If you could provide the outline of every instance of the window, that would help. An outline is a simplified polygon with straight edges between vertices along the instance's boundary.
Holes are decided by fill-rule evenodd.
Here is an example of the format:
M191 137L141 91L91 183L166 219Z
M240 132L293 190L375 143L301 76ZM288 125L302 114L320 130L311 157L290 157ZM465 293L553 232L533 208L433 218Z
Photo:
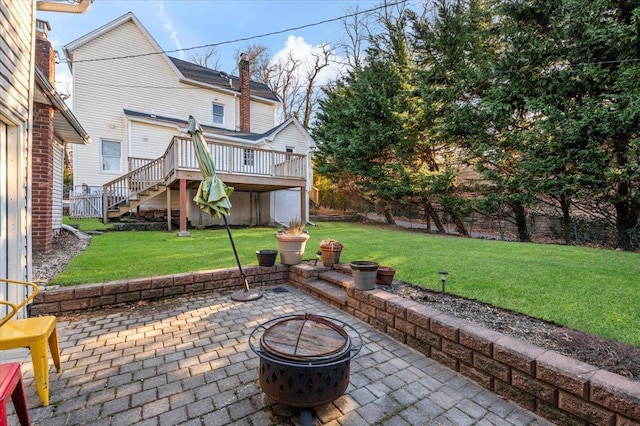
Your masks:
M101 140L102 171L109 172L121 172L121 143L116 141Z
M294 148L289 146L286 147L286 152L289 154L294 152ZM286 155L286 160L289 161L291 160L291 156L290 155Z
M251 149L244 149L243 164L246 166L254 166L255 156L255 151Z
M220 124L220 125L224 124L224 106L217 104L213 104L213 123L216 124Z

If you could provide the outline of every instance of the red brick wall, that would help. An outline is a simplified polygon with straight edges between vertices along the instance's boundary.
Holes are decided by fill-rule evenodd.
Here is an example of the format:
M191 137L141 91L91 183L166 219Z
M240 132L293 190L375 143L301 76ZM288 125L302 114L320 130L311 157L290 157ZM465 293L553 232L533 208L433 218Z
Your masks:
M245 59L243 54L239 63L240 77L240 89L241 93L240 98L240 131L246 133L250 132L250 125L251 121L250 114L250 63Z
M52 251L53 231L52 207L53 203L53 147L54 143L53 136L53 108L47 105L34 103L32 166L32 242L34 251L47 252Z

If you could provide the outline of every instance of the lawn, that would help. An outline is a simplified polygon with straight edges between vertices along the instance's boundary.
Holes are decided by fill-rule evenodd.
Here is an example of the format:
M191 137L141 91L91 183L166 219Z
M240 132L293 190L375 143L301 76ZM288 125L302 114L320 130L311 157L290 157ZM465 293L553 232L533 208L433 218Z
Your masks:
M447 291L491 304L634 345L640 347L640 254L582 247L507 242L439 236L400 230L384 226L340 222L336 223L318 223L316 227L310 227L305 258L314 259L322 238L335 238L345 245L341 258L342 263L354 260L373 260L397 268L396 279L434 289L440 289L438 270L448 270ZM52 284L71 285L230 267L236 267L233 252L225 229L210 230L191 230L191 237L177 237L175 232L108 232L94 237L90 246L73 260L62 273L53 280ZM255 251L261 249L277 249L274 228L248 228L231 230L242 265L257 265Z

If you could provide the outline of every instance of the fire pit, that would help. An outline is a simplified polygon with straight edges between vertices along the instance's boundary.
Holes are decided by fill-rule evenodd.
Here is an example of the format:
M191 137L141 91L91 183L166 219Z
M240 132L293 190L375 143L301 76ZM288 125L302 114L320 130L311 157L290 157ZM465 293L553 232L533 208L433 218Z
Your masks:
M329 403L343 394L349 385L350 361L360 352L362 345L362 339L359 333L351 326L337 319L309 314L281 316L264 323L255 328L249 338L250 348L260 357L259 374L260 386L265 394L277 402L287 405L301 408L301 425L310 425L312 417L311 408Z

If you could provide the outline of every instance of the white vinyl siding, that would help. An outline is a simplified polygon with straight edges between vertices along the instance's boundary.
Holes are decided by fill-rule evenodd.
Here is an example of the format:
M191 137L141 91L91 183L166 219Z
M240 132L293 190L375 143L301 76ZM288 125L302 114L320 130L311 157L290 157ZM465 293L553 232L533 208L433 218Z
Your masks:
M160 125L143 122L134 121L130 121L131 134L130 135L129 147L127 151L128 157L143 158L152 160L160 157L165 153L166 149L174 135L179 134L179 129L175 126Z
M64 152L63 145L55 144L53 151L53 171L52 194L53 203L52 210L52 226L55 236L58 232L62 227L63 205L62 207L63 193Z
M0 21L3 35L0 39L0 81L0 121L0 175L0 255L0 277L27 281L31 279L31 227L30 223L31 209L29 182L31 171L31 153L29 132L34 82L33 77L33 49L35 13L35 1L0 0ZM14 302L22 301L25 295L23 290L1 283L0 288L0 298ZM23 316L25 312L20 312L19 317Z

